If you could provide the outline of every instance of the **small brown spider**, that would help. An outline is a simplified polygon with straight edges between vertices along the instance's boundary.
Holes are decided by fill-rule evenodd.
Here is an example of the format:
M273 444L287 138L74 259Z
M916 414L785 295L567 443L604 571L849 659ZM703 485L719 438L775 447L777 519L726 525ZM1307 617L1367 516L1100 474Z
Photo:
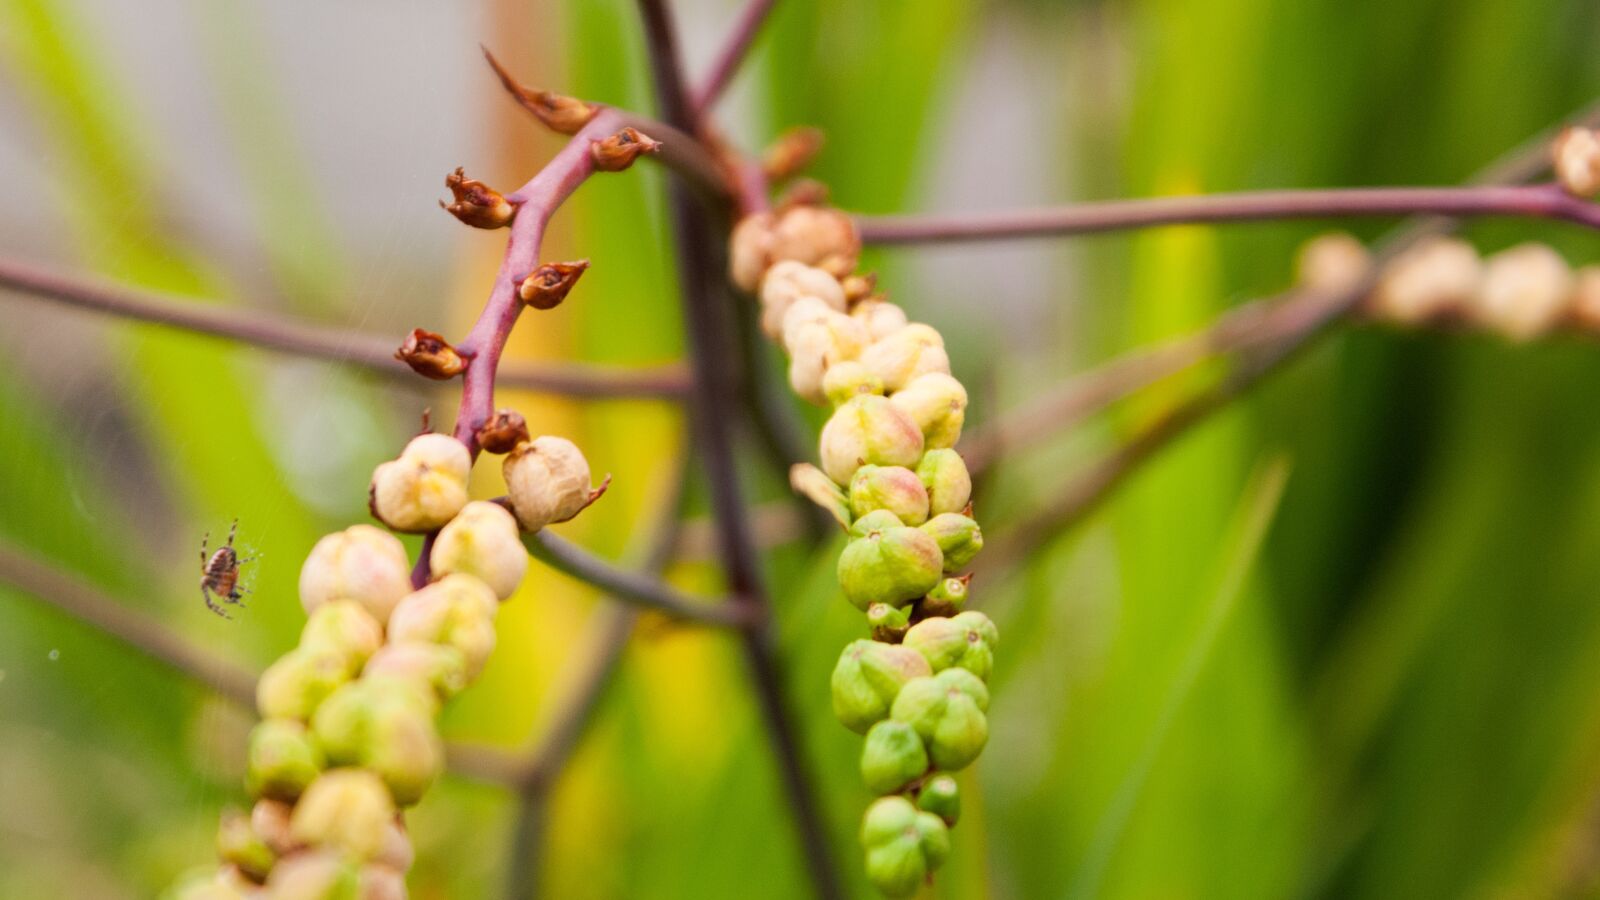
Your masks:
M243 606L242 596L250 592L238 584L239 570L242 565L252 561L255 557L240 559L233 547L237 526L237 518L231 525L226 545L208 556L207 549L209 533L203 538L200 554L202 570L200 588L208 608L225 619L233 618L213 599L213 595L227 603Z

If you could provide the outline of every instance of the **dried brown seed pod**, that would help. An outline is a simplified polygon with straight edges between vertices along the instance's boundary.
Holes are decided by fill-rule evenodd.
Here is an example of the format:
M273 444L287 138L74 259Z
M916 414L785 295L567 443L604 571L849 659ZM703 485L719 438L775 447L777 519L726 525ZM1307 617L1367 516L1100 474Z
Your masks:
M452 191L455 200L448 205L440 200L440 206L468 225L485 229L495 229L508 226L514 217L515 207L499 193L481 182L466 177L463 168L459 167L447 177L444 184Z
M596 168L601 171L615 172L627 169L642 154L659 152L661 144L633 127L625 127L611 135L590 145L590 154Z
M599 107L571 97L547 91L529 88L517 82L490 52L487 48L483 48L485 57L504 87L519 104L535 116L547 127L559 133L573 135L598 114Z
M563 301L590 264L587 259L570 262L542 264L524 279L519 286L519 297L527 304L537 309L546 310L556 307Z
M397 359L404 362L420 375L435 380L447 380L464 372L467 362L440 334L418 328L413 330L393 356Z
M477 444L485 451L496 454L507 454L520 443L529 440L530 436L525 418L519 413L510 409L499 409L476 433Z

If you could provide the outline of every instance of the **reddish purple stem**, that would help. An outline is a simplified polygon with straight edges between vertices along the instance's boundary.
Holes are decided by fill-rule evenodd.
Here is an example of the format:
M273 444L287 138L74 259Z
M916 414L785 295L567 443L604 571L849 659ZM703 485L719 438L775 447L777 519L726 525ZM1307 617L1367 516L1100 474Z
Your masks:
M1258 220L1428 214L1456 216L1506 216L1560 220L1600 229L1600 205L1568 195L1554 184L1519 186L1406 187L1269 191L1087 203L1034 210L916 216L857 216L863 242L879 244L958 242L1084 234L1166 225Z
M606 108L572 137L568 144L534 177L507 198L517 205L508 245L489 298L475 325L457 347L458 353L469 359L454 434L475 456L478 450L476 432L493 413L495 376L506 343L523 306L518 295L519 282L538 266L543 234L554 212L595 169L590 153L591 144L622 127L621 115Z

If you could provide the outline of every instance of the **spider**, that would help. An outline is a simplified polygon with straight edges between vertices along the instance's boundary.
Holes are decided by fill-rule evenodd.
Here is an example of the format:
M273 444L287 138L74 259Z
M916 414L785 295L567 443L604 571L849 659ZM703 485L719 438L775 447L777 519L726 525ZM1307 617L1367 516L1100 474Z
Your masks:
M225 602L243 606L242 597L249 591L238 584L239 570L242 565L252 561L255 557L240 559L233 547L237 529L237 518L230 527L226 545L208 556L207 549L209 533L203 538L200 552L201 568L200 588L208 608L225 619L233 618L213 599L213 595Z

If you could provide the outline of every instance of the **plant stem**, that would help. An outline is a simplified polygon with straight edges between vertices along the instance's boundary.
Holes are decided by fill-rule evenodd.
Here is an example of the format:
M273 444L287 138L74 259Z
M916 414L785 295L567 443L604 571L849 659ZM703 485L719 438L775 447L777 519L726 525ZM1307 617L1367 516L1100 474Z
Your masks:
M751 628L753 612L746 607L733 601L719 602L702 601L681 593L659 578L649 574L620 569L546 529L523 534L523 541L530 554L553 568L579 580L606 590L621 601L657 610L686 621L731 628Z
M1099 202L1033 210L899 217L857 217L862 238L865 243L892 244L980 241L1087 234L1167 225L1291 219L1433 214L1452 216L1502 216L1549 219L1600 228L1600 205L1571 196L1555 184L1502 186L1400 187L1268 191Z
M225 657L176 636L162 624L75 577L0 540L0 581L62 612L86 626L130 648L250 710L254 710L257 674ZM454 743L446 746L450 771L484 782L513 784L520 767L502 751Z
M702 211L696 208L682 183L668 185L678 267L693 373L691 416L697 453L708 476L720 554L731 594L765 620L768 606L759 558L749 531L734 457L732 425L738 415L739 372L729 364L738 358L738 346L729 324L720 248ZM837 899L843 895L824 824L782 684L771 625L740 632L758 704L770 738L804 852L805 865L819 896ZM675 32L662 0L639 0L659 105L667 123L693 130L694 120L680 74Z
M396 340L299 322L259 312L196 303L73 276L60 275L12 260L0 260L0 288L79 309L218 337L304 357L360 366L414 386L423 383L416 373L394 358ZM566 363L557 365L521 364L506 367L500 374L500 383L508 387L587 397L678 397L686 390L688 378L680 365L633 370L585 364Z
M573 654L578 664L564 682L566 686L555 703L548 726L527 756L519 774L519 804L507 876L506 900L529 900L536 897L550 790L558 773L565 767L618 668L640 612L635 607L617 602L596 614L597 623L591 628L591 639L585 641L586 650ZM641 571L658 577L670 564L680 528L690 464L687 453L681 459L668 496L663 499Z
M750 48L766 20L776 4L776 0L749 0L741 10L729 35L722 45L704 81L695 93L692 105L694 116L703 118L720 97L747 56Z

